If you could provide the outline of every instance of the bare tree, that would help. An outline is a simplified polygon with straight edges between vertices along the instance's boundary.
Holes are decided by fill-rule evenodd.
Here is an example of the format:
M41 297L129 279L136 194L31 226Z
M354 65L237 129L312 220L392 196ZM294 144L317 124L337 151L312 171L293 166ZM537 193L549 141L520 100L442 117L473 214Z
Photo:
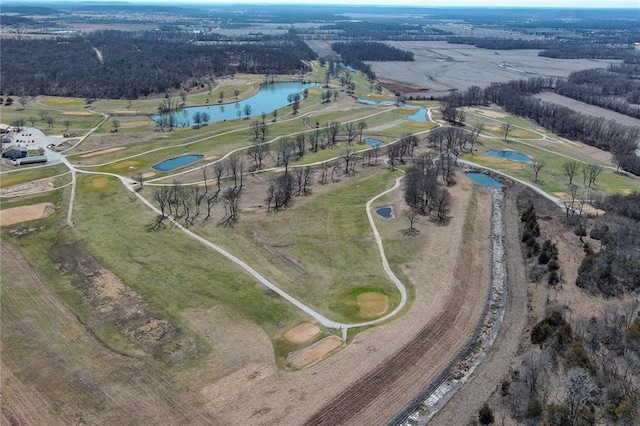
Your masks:
M504 134L504 141L507 142L508 142L508 136L514 128L513 124L506 122L504 122L501 127Z
M446 224L448 220L448 215L450 207L451 198L449 193L446 188L441 188L436 191L435 201L435 206L437 217L437 223L442 224Z
M247 104L246 104L243 109L244 115L245 115L245 119L249 119L252 113L252 109L251 105Z
M285 174L289 173L288 172L288 166L292 159L293 154L295 150L295 146L293 141L287 138L283 138L278 141L276 149L277 155L277 163L280 165L285 167Z
M569 180L569 185L572 185L573 180L580 166L580 162L576 161L571 160L571 161L564 162L562 166Z
M417 222L420 216L417 210L413 208L409 207L404 210L403 214L408 220L410 225L408 229L403 232L407 235L415 235L420 232L414 226Z
M356 126L354 122L346 122L343 127L345 133L347 137L347 144L350 145L352 141L356 138L357 134L358 134Z
M239 187L233 188L231 187L222 192L222 201L224 205L225 211L225 215L219 223L220 226L231 227L237 221L238 213L238 207L241 189Z
M54 119L52 117L48 116L47 115L44 119L44 120L48 125L49 128L53 128Z
M340 127L340 123L336 121L332 121L332 122L326 124L325 126L325 130L327 137L328 144L331 146L335 146Z
M536 160L531 163L534 173L534 181L537 182L538 182L538 178L540 170L544 167L544 162L540 160Z
M355 164L355 152L353 149L347 148L343 154L342 157L344 159L345 163L345 175L349 175L352 170L350 170L350 164L352 168L353 166L352 162L353 163Z
M584 370L580 368L570 370L564 381L564 385L567 397L566 400L569 411L570 424L574 425L578 423L578 419L582 411L588 408L594 401L598 391L597 385L588 373Z
M296 134L295 138L295 142L296 156L299 158L303 157L305 152L306 144L306 134L303 132Z
M359 142L362 143L363 132L367 127L367 126L366 122L362 121L358 123L358 130L359 138Z
M269 145L259 139L254 140L251 146L247 151L247 155L254 160L254 166L255 170L261 170L263 161L269 154Z
M23 110L24 110L29 101L30 100L26 97L20 97L18 100L19 104L21 105Z
M304 195L308 195L312 193L310 188L311 184L311 167L298 167L293 170L293 175L294 181L296 188L296 196Z
M599 165L594 163L590 163L583 166L586 171L587 179L589 188L593 186L591 185L595 185L596 180L599 175L603 170L603 167Z
M27 119L31 124L33 128L35 126L35 122L39 120L38 119L36 116L29 116Z

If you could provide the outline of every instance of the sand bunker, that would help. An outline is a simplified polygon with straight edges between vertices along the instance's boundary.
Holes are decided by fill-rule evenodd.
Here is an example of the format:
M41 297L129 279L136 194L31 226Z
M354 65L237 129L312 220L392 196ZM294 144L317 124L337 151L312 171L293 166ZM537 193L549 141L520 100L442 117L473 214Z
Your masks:
M82 155L81 154L81 158L87 158L101 155L109 153L118 151L123 150L126 148L124 147L113 147L115 148L111 148L94 152Z
M376 317L381 315L385 313L388 309L388 297L380 293L372 292L367 292L369 293L364 293L357 296L357 302L360 309L361 314L367 317Z
M342 340L336 336L329 336L304 349L292 352L287 356L287 360L294 368L301 368L310 364L320 359L330 352L339 347L343 344Z
M68 115L83 116L91 116L95 114L91 112L72 111L66 111L61 113L64 115Z
M320 328L315 325L311 323L303 323L291 329L285 333L285 338L289 341L293 343L301 343L309 340L315 336L320 332Z
M0 226L5 226L28 221L44 218L50 215L54 210L54 205L51 203L41 203L32 205L15 207L3 210L0 211Z
M104 188L108 185L108 180L106 177L102 176L103 177L97 177L92 179L91 183L92 187L97 189Z

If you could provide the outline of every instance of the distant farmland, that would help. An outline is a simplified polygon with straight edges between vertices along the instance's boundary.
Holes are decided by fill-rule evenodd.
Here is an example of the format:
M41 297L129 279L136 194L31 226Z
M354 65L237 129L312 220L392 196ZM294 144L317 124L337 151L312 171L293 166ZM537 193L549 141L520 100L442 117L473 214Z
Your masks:
M538 57L538 50L496 50L482 49L467 45L459 45L440 42L391 41L386 43L397 48L414 52L414 62L371 62L372 69L378 77L421 86L429 89L429 93L440 94L453 90L463 90L473 85L484 87L493 82L504 82L524 78L553 76L554 77L567 77L571 71L594 68L606 68L609 64L620 61L577 59L573 60ZM501 67L500 62L507 65Z
M575 100L564 96L548 92L550 93L542 93L534 96L543 100L568 107L575 111L585 114L598 117L602 117L606 119L612 119L624 125L631 126L640 126L640 119L635 118L606 109Z

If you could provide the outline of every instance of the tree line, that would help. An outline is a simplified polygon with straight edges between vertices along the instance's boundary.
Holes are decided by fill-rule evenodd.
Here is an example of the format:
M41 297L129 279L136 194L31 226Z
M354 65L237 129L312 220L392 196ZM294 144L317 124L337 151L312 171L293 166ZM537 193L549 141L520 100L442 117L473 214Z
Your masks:
M216 76L238 72L265 73L291 73L309 70L303 61L314 59L316 55L294 34L286 34L280 37L272 37L251 42L221 42L214 45L199 44L186 41L162 38L152 32L140 32L137 37L122 31L100 31L81 37L61 37L53 39L6 39L0 46L0 54L3 59L0 75L3 93L18 95L42 95L69 96L88 98L112 98L133 99L180 89L187 81L196 86Z
M640 118L640 106L636 105L640 102L640 83L636 77L640 72L640 64L625 62L620 65L612 65L607 70L601 69L590 69L571 73L566 81L560 79L554 91L558 94L636 118Z
M350 64L354 61L413 61L413 53L396 48L379 42L373 42L355 41L353 42L337 42L331 44L331 48L341 56L342 60Z
M562 59L623 59L634 50L633 40L615 41L609 39L601 40L586 39L579 37L572 39L537 39L480 37L468 36L447 37L447 43L466 44L485 49L502 50L533 49L540 50L538 56Z

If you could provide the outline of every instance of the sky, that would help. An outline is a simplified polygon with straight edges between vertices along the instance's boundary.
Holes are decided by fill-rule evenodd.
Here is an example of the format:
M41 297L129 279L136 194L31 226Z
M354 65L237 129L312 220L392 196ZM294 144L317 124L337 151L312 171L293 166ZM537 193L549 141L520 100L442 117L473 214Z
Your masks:
M633 18L640 19L640 0L508 0L375 0L242 0L133 0L123 1L123 3L168 4L166 3L185 5L189 3L206 4L212 5L219 4L325 4L352 5L399 6L444 7L461 7L465 6L476 7L524 7L528 8L541 7L586 8L634 8L638 10L638 14ZM48 2L41 0L11 0L4 3L36 3L45 4ZM78 0L54 0L55 3L71 3L78 2ZM105 0L81 0L87 2L105 3Z

